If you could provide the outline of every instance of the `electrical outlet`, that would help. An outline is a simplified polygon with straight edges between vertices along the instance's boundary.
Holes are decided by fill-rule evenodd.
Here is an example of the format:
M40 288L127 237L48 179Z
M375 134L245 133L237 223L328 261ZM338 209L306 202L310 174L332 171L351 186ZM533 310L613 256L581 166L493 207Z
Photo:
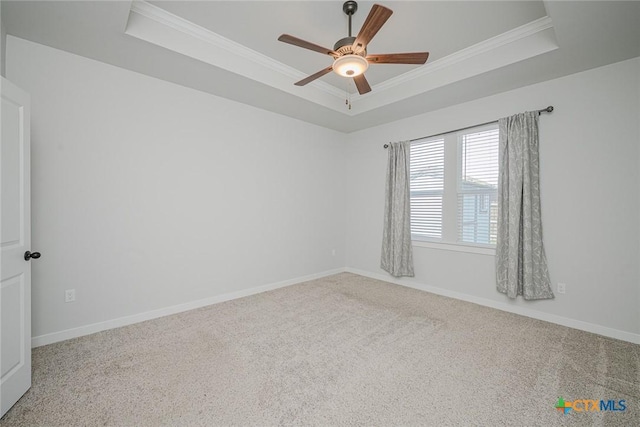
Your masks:
M336 254L336 249L332 249L332 256L335 256Z
M566 292L566 284L564 283L558 283L557 286L557 292L560 294L565 294Z
M75 289L68 289L70 290L65 290L65 303L67 303L75 301Z

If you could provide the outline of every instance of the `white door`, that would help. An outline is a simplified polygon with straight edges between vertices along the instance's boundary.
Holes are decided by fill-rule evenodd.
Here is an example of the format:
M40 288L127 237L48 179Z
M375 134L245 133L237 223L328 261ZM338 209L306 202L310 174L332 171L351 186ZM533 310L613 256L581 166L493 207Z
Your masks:
M1 118L0 141L0 182L1 186L0 209L0 240L1 244L0 259L0 366L1 370L0 391L1 415L5 414L31 386L31 267L25 252L30 250L30 104L27 94L2 77L0 83L1 100L0 113Z

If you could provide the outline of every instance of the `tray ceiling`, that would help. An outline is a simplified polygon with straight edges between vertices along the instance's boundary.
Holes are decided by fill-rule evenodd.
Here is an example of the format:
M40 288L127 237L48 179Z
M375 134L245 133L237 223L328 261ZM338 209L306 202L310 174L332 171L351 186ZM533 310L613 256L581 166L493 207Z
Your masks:
M227 98L345 132L364 128L640 55L640 2L500 1L379 1L395 12L368 47L370 53L430 51L429 61L423 66L373 64L366 74L374 91L364 95L351 94L352 110L345 107L346 93L355 91L351 82L332 73L304 87L293 86L294 82L331 64L332 58L276 41L283 32L328 47L347 34L347 18L342 11L342 2L315 1L196 1L22 2L2 1L2 21L9 34ZM357 34L373 3L362 1L353 20L353 32Z

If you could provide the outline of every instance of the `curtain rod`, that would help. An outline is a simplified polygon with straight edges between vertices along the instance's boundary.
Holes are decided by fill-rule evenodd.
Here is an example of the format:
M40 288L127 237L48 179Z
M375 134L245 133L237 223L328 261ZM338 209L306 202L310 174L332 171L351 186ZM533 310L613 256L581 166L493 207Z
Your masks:
M486 125L492 123L494 123L498 120L495 120L484 123L465 127L446 132L418 138L412 139L409 141L411 142L436 136L460 131L472 128ZM542 109L536 111L540 116L543 112L550 113L554 111L554 106L547 106L549 107ZM389 144L384 144L383 147L385 149L389 147Z

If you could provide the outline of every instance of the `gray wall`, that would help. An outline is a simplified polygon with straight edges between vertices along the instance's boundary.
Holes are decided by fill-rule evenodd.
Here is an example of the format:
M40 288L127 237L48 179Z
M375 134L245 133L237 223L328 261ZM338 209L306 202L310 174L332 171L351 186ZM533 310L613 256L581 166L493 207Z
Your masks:
M20 39L9 37L8 77L32 96L32 246L44 255L33 267L33 336L38 336L190 302L344 267L344 134L213 96ZM76 289L77 302L64 304L64 289Z
M410 139L485 122L522 111L554 105L557 111L541 118L542 205L546 247L553 283L566 282L568 292L552 301L510 301L495 291L493 255L415 246L416 278L403 283L465 299L635 341L640 333L640 124L640 58L615 64L346 135L205 94L9 36L8 77L32 95L33 246L45 254L34 267L33 335L43 335L347 266L357 272L387 279L379 264L386 153L381 144L391 140ZM63 290L76 288L77 302L64 304Z
M403 282L451 295L580 327L587 326L602 332L621 332L625 338L639 339L640 276L638 260L640 256L639 159L640 135L639 124L640 58L623 62L531 86L351 134L347 146L347 267L367 274L385 276L379 266L386 158L382 143L420 137L481 123L523 111L555 105L555 112L541 116L541 181L544 236L552 281L567 283L567 293L552 301L514 302L495 291L494 256L414 246L416 279Z
M0 75L4 77L6 76L6 45L7 35L2 15L2 1L0 1Z

